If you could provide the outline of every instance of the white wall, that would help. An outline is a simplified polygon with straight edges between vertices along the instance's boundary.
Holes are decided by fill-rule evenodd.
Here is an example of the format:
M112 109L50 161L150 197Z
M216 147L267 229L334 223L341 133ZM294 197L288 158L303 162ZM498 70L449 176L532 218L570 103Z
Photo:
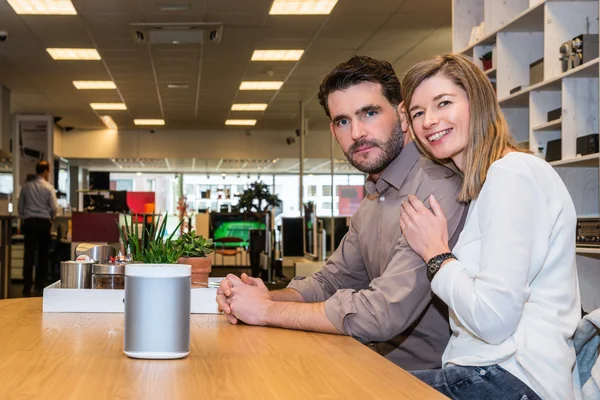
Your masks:
M160 130L153 134L146 130L142 131L74 130L62 133L59 155L66 158L198 158L209 159L230 158L234 159L291 158L298 157L298 139L293 131L253 131L249 134L244 130L200 131L176 131ZM311 131L306 138L305 151L305 158L329 158L330 138L331 133L327 131ZM336 143L334 157L343 158L343 154ZM296 144L287 145L286 138L292 136L296 138Z

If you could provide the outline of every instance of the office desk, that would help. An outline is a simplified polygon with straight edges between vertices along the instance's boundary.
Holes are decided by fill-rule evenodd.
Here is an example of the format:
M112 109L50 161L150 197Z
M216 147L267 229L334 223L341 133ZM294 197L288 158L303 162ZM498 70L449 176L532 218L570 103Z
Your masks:
M229 324L222 315L192 315L192 341L190 354L186 359L169 361L135 360L123 355L123 314L43 314L41 298L0 300L0 398L87 399L222 399L440 399L444 397L376 353L349 337Z

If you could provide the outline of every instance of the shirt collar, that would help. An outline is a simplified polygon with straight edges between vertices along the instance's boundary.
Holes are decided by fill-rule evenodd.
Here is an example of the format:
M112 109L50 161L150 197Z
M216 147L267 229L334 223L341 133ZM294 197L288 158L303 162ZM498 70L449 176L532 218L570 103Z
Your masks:
M402 149L400 153L386 168L377 182L373 182L369 177L364 185L369 194L381 193L391 186L398 190L404 182L409 173L413 167L418 161L421 155L415 143L411 141Z

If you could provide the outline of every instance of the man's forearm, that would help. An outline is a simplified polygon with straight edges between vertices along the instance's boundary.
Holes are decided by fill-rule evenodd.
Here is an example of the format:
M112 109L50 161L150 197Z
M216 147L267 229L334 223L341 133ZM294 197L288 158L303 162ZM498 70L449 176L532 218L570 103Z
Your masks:
M342 334L329 320L325 312L325 302L313 303L304 303L285 301L273 301L267 310L266 321L267 325L275 327L335 334ZM293 289L284 289L294 291Z
M283 289L271 291L269 293L273 301L284 302L305 302L305 300L298 290L288 288Z

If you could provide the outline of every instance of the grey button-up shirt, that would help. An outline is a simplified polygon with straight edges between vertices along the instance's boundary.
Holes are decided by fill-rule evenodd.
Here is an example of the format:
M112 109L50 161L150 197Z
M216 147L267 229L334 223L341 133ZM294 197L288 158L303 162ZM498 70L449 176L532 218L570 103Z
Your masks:
M19 217L22 219L34 218L47 219L51 220L55 218L57 211L57 200L54 187L43 178L39 176L33 180L25 183L21 190L18 206Z
M466 215L467 205L456 200L461 183L460 177L450 169L421 156L415 144L410 142L387 168L377 182L367 180L366 189L368 194L351 220L349 231L321 271L308 278L296 277L288 287L298 290L307 302L325 302L326 316L338 330L372 346L381 354L407 370L440 368L442 354L449 340L450 332L446 306L432 294L426 272L426 263L410 248L399 227L401 203L410 194L414 194L428 206L428 198L432 193L440 204L448 221L451 249L457 240Z

